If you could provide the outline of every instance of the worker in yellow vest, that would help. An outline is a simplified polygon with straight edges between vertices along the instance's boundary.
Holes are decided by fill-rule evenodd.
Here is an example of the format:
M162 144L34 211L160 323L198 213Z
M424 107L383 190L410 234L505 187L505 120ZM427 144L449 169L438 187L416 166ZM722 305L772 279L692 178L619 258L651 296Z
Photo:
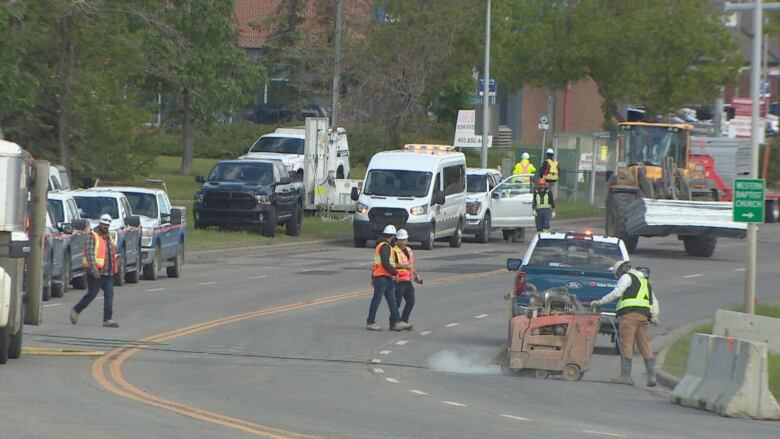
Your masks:
M419 284L423 282L415 267L414 254L412 249L407 245L409 236L405 229L398 229L396 236L396 245L394 248L397 265L397 281L395 293L396 297L396 303L400 309L402 301L406 301L401 316L401 322L409 324L407 330L411 330L412 326L409 322L410 315L415 303L415 291L413 281Z
M532 175L536 173L536 169L534 165L530 161L530 155L525 151L521 156L521 161L517 162L513 170L513 175Z
M109 230L112 219L108 213L100 216L98 227L89 234L86 248L83 253L83 266L88 286L88 291L76 305L70 310L70 322L75 325L81 312L94 300L102 288L104 294L103 327L118 328L118 323L112 320L113 315L113 280L118 271L118 263L115 243L110 236Z
M539 178L542 178L546 180L549 190L554 191L561 172L559 162L554 157L554 150L551 148L547 148L545 155L545 159L539 170Z
M550 230L551 225L551 221L554 217L555 204L553 194L548 189L546 179L541 178L536 181L537 188L534 192L532 203L533 215L534 213L536 228L537 232L546 232Z
M401 322L395 295L395 280L398 274L396 260L392 242L396 234L396 227L388 224L383 231L382 237L376 245L373 260L371 277L374 291L369 310L366 329L378 332L381 328L375 321L377 311L383 296L387 302L390 313L389 321L391 330L396 331L407 329L409 325Z

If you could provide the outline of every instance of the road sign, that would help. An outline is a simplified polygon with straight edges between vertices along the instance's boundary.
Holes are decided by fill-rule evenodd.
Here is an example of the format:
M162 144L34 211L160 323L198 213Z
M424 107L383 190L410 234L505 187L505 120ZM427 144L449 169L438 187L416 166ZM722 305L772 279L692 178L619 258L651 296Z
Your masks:
M494 96L496 95L497 87L495 79L491 78L489 82L489 86L488 95L490 96ZM483 96L484 94L484 78L480 78L479 81L478 92L479 96Z
M538 128L540 130L549 130L550 126L548 118L546 115L541 115L539 119Z
M734 186L733 215L734 222L753 223L763 223L764 219L764 201L765 183L763 179L735 179Z

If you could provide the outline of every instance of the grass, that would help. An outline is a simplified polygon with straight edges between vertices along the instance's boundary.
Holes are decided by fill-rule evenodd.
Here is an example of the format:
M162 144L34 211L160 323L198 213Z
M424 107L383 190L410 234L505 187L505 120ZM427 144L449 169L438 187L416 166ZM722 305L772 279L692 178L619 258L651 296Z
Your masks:
M589 218L596 217L604 217L604 211L600 207L589 204L585 202L556 202L556 219L562 220L567 219Z
M677 377L681 377L685 375L691 339L694 333L701 333L710 334L712 331L712 324L706 324L698 327L678 339L672 344L667 353L663 367L665 371ZM770 390L776 398L780 398L780 354L774 353L769 353L769 384ZM757 315L780 318L780 305L757 305L755 310Z

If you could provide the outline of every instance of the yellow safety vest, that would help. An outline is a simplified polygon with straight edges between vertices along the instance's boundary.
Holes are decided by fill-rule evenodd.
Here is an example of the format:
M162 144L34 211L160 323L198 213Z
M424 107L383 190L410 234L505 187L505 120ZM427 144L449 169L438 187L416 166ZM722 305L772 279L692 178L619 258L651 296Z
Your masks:
M649 311L651 307L649 281L643 276L639 276L630 272L628 274L632 280L632 284L624 293L619 300L616 308L616 312L628 307L635 308L645 308Z
M380 251L382 246L386 245L390 246L390 257L389 261L391 266L396 267L396 260L394 248L386 241L382 241L375 246L375 251L372 268L372 277L378 277L383 276L392 278L395 276L388 272L384 267L381 262L381 258Z
M538 192L535 193L536 209L551 208L551 205L549 201L549 192L546 191L543 196Z
M537 171L531 162L527 160L522 160L517 163L513 171L513 175L533 174Z
M547 159L546 161L548 165L544 176L543 176L546 180L553 181L558 181L558 172L559 174L558 168L559 164L557 160L551 159Z
M393 249L396 253L396 260L399 266L408 265L414 268L414 256L411 247L406 247L409 254L408 258L403 249L397 246ZM400 268L396 271L398 271L397 280L400 282L409 282L412 280L412 276L413 268L412 270Z

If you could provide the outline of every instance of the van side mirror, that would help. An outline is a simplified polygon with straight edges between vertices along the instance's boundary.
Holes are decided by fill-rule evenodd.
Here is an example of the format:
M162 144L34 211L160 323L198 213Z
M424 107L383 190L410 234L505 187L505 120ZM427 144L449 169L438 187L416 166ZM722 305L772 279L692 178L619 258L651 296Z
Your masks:
M446 200L445 193L443 192L439 192L434 195L433 203L436 205L444 205Z
M512 258L508 258L507 261L506 266L508 271L518 271L519 269L522 265L523 260L522 259Z
M170 220L170 223L174 225L178 225L182 223L183 217L183 213L182 209L176 208L172 208L169 216Z
M140 221L140 217L136 215L131 215L127 217L127 225L131 226L132 227L139 227L141 223Z
M351 195L350 193L351 200L356 201L359 199L360 192L357 187L353 187L351 190Z
M89 222L85 219L73 219L71 222L71 226L73 230L80 230L82 231L87 229L89 225Z
M195 181L202 184L203 182L204 184L205 180L204 176L200 175L198 175L195 177Z

